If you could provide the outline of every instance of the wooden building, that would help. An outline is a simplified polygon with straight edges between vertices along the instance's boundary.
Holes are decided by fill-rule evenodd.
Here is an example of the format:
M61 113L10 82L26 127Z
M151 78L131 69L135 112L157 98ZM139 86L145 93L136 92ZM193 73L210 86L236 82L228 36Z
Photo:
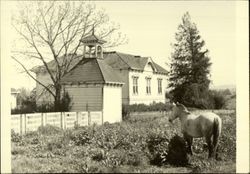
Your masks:
M84 39L80 41L84 44L84 49L86 53L80 62L75 66L62 78L61 83L63 86L63 88L69 95L71 97L72 105L71 111L102 111L103 123L107 121L111 123L116 122L120 122L122 119L122 87L123 83L120 78L108 64L104 61L103 56L102 49L102 45L105 41L99 40L94 34L89 37L84 38Z

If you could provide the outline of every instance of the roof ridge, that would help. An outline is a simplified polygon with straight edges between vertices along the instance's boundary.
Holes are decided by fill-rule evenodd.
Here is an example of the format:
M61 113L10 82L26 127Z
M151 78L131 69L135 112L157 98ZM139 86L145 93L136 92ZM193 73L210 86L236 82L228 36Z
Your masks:
M104 75L101 69L101 67L99 63L99 60L97 59L95 59L99 68L99 70L102 76L104 83L106 82Z
M116 53L121 60L126 64L127 64L129 68L133 68L124 60L123 59L118 53L119 53L121 52L116 52Z

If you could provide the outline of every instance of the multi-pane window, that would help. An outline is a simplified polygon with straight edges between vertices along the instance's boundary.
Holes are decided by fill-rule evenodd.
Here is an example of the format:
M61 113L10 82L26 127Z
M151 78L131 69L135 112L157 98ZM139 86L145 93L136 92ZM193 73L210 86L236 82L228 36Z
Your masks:
M151 94L151 78L146 78L146 92L147 94Z
M138 94L138 77L133 77L133 94Z
M158 80L158 94L162 94L162 79L158 79L157 82Z

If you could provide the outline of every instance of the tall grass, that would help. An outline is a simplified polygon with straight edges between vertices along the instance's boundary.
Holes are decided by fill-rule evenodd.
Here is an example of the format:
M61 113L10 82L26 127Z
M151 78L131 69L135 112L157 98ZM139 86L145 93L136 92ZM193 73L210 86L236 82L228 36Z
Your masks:
M169 144L172 138L177 135L181 137L180 125L179 121L175 121L173 125L168 124L168 114L158 114L152 115L133 115L127 121L113 124L105 124L101 126L95 125L88 127L81 127L74 130L58 130L50 126L40 128L38 132L27 135L22 137L13 133L12 138L12 172L120 172L124 171L131 172L161 172L168 171L176 166L168 161L169 149ZM195 140L193 146L194 156L188 158L190 166L186 166L186 170L193 171L209 171L217 166L227 163L235 163L236 141L235 112L232 114L221 114L223 125L222 135L220 141L219 153L222 159L222 161L214 162L207 159L207 151L204 151L204 141L200 139ZM177 167L176 172L181 171ZM53 135L49 132L53 130Z

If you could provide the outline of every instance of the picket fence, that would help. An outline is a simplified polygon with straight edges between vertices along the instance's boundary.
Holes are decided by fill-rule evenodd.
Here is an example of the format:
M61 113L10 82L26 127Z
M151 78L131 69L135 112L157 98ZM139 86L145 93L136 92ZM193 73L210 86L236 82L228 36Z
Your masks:
M82 126L87 126L95 123L99 125L103 123L102 114L104 114L100 111L93 112L89 112L85 111L87 112L63 112L43 113L39 113L21 114L17 114L11 115L11 128L15 133L24 134L28 132L35 131L37 130L39 126L44 126L48 124L51 125L59 127L63 129L75 128L75 125Z

